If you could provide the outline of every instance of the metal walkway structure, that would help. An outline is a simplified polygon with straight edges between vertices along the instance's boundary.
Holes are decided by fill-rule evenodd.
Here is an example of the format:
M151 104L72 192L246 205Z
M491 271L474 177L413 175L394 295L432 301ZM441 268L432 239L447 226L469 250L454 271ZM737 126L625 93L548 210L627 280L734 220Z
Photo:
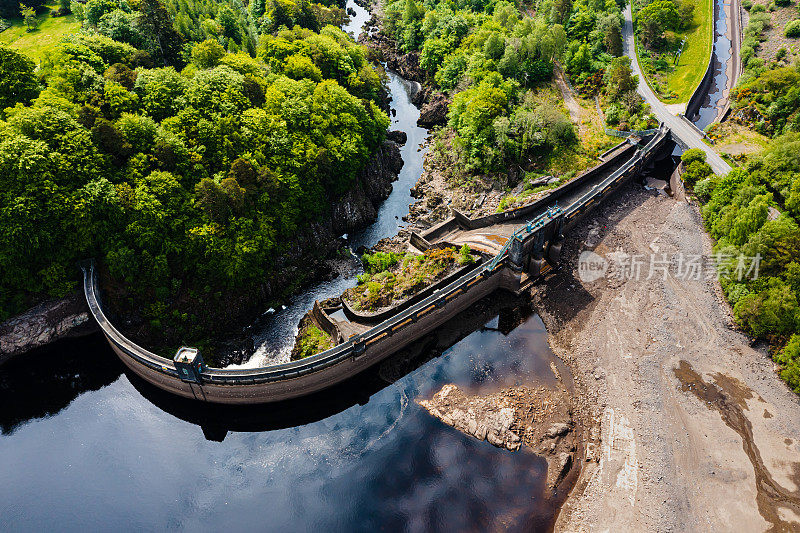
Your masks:
M455 279L427 288L422 299L400 307L379 323L345 339L331 349L299 361L261 368L228 370L207 367L195 349L183 348L172 358L163 357L135 344L116 329L104 313L94 262L82 264L85 295L91 312L111 346L126 366L149 383L174 394L207 402L230 404L266 403L304 396L339 383L379 362L438 327L485 296L498 289L520 292L558 263L564 234L595 206L653 162L663 146L671 140L670 130L663 124L650 138L621 142L603 163L552 191L548 196L515 210L473 219L454 211L454 216L422 233L411 235L410 245L420 250L433 246L457 245L474 241L485 244L483 252L487 258ZM324 320L330 319L316 304L314 311Z

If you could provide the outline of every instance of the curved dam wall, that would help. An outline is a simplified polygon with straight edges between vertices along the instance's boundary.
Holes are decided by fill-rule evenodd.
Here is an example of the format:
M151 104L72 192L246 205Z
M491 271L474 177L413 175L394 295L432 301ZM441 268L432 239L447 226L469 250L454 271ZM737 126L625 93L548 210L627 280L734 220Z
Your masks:
M572 227L600 201L641 171L653 158L670 137L669 131L664 125L644 146L625 148L624 155L634 154L621 164L618 156L600 166L615 161L620 165L614 171L588 174L597 180L578 178L580 184L556 189L545 200L502 215L505 222L514 217L520 220L520 229L510 239L512 246L421 300L361 334L353 336L331 349L299 361L260 368L231 370L208 368L199 360L190 364L180 358L181 350L174 360L162 357L137 345L121 334L105 316L94 262L83 263L84 290L90 311L114 350L128 368L156 387L181 396L214 403L239 404L266 403L304 396L331 386L359 373L434 330L485 296L500 288L517 292L541 273L531 272L530 266L544 242L549 248L563 237L563 232ZM538 212L535 226L524 219ZM558 260L558 253L546 256L554 263ZM484 227L485 218L472 222ZM556 202L560 202L558 209L551 209Z

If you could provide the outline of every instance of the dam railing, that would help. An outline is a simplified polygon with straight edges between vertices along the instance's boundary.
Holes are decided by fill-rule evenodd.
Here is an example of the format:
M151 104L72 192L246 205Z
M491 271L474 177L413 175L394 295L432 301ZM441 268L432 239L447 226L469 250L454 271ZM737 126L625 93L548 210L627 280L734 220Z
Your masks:
M304 359L272 366L250 369L219 369L202 366L199 370L200 383L227 385L246 385L286 380L319 371L351 358L357 358L363 354L368 346L386 337L401 334L405 327L418 321L433 311L447 306L453 299L504 270L509 260L508 250L504 249L495 258L442 288L416 304L362 333L351 337L344 342L328 350ZM669 130L663 125L644 147L637 149L634 155L599 183L589 187L587 191L567 206L547 207L542 215L532 220L520 230L529 235L538 231L544 231L551 223L571 219L581 212L585 212L601 197L611 190L614 186L638 171L646 158L669 134ZM90 311L110 342L121 352L141 364L166 376L181 379L174 361L151 352L137 345L117 330L105 315L98 286L97 268L92 260L81 265L84 275L84 290Z

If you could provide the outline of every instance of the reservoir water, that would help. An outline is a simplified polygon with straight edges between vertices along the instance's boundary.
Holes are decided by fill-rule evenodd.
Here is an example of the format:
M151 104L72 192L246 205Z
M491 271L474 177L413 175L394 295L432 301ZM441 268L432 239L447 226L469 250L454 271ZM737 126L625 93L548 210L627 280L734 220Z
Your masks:
M432 418L413 400L431 395L448 382L475 394L514 384L552 382L546 332L539 318L510 297L496 295L427 339L340 388L301 403L269 405L251 409L225 410L168 397L127 374L100 336L60 344L5 366L0 377L0 491L0 515L4 531L169 530L209 531L254 529L261 531L430 531L537 530L549 526L558 502L543 495L546 462L525 449L512 453L466 436Z

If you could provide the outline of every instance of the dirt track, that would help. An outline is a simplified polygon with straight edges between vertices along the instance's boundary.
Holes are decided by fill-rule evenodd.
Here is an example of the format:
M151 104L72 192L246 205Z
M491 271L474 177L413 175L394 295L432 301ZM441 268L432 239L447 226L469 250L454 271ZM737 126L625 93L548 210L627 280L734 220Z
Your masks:
M578 280L578 253L589 246L602 256L619 250L631 254L711 254L711 246L696 208L631 184L570 235L565 247L566 258L562 270L538 288L533 298L550 332L552 349L572 367L579 396L577 414L584 416L587 460L577 484L557 521L556 531L800 531L800 401L775 375L774 366L764 350L753 348L746 337L731 327L729 308L721 298L717 281L647 278L647 268L639 281L602 278L591 283Z

